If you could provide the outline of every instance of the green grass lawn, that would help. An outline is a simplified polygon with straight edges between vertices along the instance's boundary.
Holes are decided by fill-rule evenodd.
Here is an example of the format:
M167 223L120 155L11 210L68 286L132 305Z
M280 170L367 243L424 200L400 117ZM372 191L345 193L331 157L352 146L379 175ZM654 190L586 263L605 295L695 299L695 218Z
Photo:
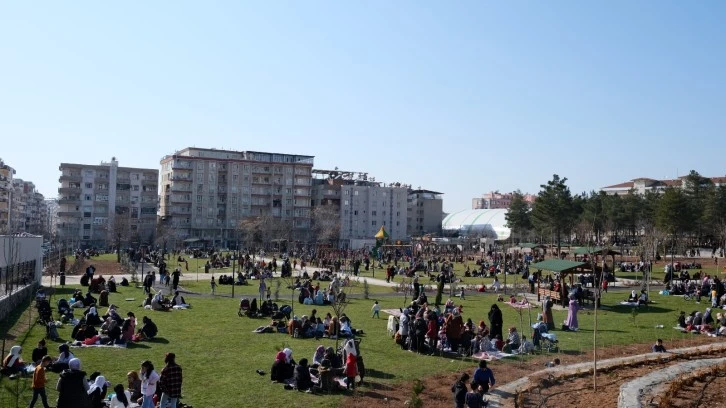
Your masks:
M200 281L181 281L183 287L206 295L202 296L185 295L194 308L185 311L157 312L144 310L139 306L143 297L142 289L119 287L120 293L111 294L110 301L118 305L122 315L132 310L140 321L143 315L149 316L159 325L159 338L153 342L141 342L124 349L98 348L72 349L87 372L100 371L112 383L124 382L126 373L131 370L138 370L141 362L148 358L161 370L165 352L176 352L178 363L184 367L184 401L197 407L234 407L252 403L256 406L267 407L315 405L325 407L337 406L344 395L312 395L283 390L283 386L269 382L269 370L277 349L288 346L294 350L294 359L311 358L317 345L334 345L335 340L294 339L289 335L251 333L256 327L270 323L267 319L241 318L237 316L238 298L243 295L254 296L257 292L257 283L235 287L235 298L224 296L209 296L208 275L200 274ZM354 327L365 330L361 347L371 382L396 383L444 372L453 372L475 367L474 361L418 355L400 350L386 333L386 314L381 313L381 319L371 319L370 309L375 298L373 294L370 299L352 299L345 312L352 320ZM673 329L679 310L705 310L706 304L689 303L678 297L664 297L652 292L652 298L656 303L633 314L631 308L615 305L626 296L625 292L611 293L605 295L603 303L608 309L599 312L599 345L603 347L639 343L649 343L660 337L671 347L692 335L684 335ZM592 349L594 313L585 310L580 313L580 332L557 332L562 353L569 354ZM21 392L19 406L26 406L31 397L30 379L10 380L2 377L0 384L0 407L16 407L11 391L17 387ZM464 317L484 321L495 295L471 295L462 301ZM23 355L28 359L37 341L45 335L44 328L36 325L28 334L23 343ZM499 303L504 315L505 326L521 326L520 316L512 307ZM314 307L320 316L333 311L329 306L305 306L294 302L294 315L309 315ZM404 306L404 297L377 297L383 309L398 308ZM49 373L49 400L54 402L58 394L53 390L58 374ZM522 318L525 333L529 334L529 314L525 311ZM231 286L218 286L218 293L231 296ZM69 339L71 326L59 329L62 338ZM560 322L566 317L566 311L555 311L555 321ZM57 356L57 343L49 342L50 354ZM282 287L281 299L289 299L291 292ZM73 290L65 287L60 293L66 297ZM256 373L257 368L268 373L263 377ZM492 365L496 367L509 362L497 362ZM538 310L530 312L534 321Z

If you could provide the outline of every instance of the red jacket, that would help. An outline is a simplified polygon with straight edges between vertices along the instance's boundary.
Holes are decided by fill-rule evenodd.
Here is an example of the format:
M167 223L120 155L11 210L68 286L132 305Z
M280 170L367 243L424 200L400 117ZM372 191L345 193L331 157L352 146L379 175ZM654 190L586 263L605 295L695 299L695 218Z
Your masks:
M357 359L355 355L349 353L347 359L345 369L345 373L346 377L354 377L359 374L358 373L357 364Z
M427 329L426 336L427 336L431 339L437 339L438 337L438 325L435 319L429 319L428 326L428 331Z

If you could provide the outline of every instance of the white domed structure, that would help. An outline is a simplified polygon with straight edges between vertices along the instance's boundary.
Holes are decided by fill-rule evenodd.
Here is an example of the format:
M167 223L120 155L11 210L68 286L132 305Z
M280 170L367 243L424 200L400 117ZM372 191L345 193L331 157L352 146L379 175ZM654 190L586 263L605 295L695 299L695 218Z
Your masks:
M457 234L461 236L478 236L492 238L495 240L507 240L511 236L511 232L510 228L506 226L507 222L505 217L508 211L507 209L477 209L473 210L464 210L449 214L442 222L442 229L445 234Z

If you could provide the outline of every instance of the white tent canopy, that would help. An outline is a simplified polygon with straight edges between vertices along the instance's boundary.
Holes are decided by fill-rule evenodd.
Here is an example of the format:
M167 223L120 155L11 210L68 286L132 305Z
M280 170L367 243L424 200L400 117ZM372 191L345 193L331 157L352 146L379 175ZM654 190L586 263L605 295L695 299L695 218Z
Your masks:
M511 236L511 232L510 228L506 226L507 222L505 217L507 213L508 209L477 209L475 210L463 210L449 214L442 222L442 229L445 234L457 233L463 236L473 236L471 235L484 236L498 240L507 240Z

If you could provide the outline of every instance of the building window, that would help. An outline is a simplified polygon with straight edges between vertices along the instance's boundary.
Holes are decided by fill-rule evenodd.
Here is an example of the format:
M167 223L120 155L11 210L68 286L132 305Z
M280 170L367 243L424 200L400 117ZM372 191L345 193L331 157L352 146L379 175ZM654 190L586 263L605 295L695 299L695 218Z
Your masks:
M378 221L373 220L371 223L372 226L376 226L377 222Z
M203 201L203 196L201 195L197 195L196 198L197 203L202 203Z
M93 188L93 183L87 182L86 184L85 182L85 187L91 189L89 188Z
M376 216L377 214L377 212L376 211L372 211L371 214L372 216Z
M354 195L357 196L358 196L359 191L354 191Z

